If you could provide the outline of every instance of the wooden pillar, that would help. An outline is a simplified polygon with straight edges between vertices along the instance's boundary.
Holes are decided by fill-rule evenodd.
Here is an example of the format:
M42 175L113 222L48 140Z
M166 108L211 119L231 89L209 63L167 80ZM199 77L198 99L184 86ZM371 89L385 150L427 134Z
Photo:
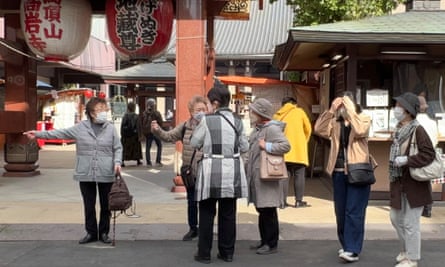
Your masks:
M36 61L34 59L20 55L21 60L21 64L17 64L13 62L5 61L5 111L0 114L6 118L0 122L3 124L1 131L6 133L5 156L6 163L4 167L6 171L2 176L13 176L17 177L32 176L40 174L35 163L38 161L38 154L39 148L36 141L30 141L23 135L23 131L34 129L36 128L37 114L36 110L37 104L37 91L36 87L37 73ZM6 39L15 43L23 44L23 40L19 40L17 37L21 31L19 14L5 14ZM12 124L7 122L12 120Z
M176 16L177 20L176 35L176 125L190 118L190 114L188 109L187 104L191 97L195 95L206 95L207 68L206 61L206 20L207 16L206 11L206 0L196 0L194 1L176 1ZM176 192L185 190L181 178L177 176L174 179L175 187L171 190ZM176 150L176 158L179 159L182 149L182 144L177 141ZM179 173L179 166L175 166L176 172Z

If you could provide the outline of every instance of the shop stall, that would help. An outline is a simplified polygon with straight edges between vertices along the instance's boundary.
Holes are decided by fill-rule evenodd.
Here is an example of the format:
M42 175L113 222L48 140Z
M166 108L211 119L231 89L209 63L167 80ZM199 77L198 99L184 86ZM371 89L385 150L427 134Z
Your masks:
M86 88L77 88L75 89L70 89L58 91L52 91L50 94L40 95L38 99L39 103L39 119L36 128L38 130L44 130L61 129L73 126L80 121L86 119L85 110L85 105L88 100L96 94L92 89ZM45 143L66 145L75 142L75 140L65 139L48 139L44 140L37 140L41 148Z

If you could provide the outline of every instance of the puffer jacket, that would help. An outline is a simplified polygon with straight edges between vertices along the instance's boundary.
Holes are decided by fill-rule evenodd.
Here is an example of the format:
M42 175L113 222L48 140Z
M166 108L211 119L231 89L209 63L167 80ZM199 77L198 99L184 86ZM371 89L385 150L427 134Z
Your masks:
M91 125L91 120L86 120L80 122L73 126L65 129L58 129L47 131L40 131L35 133L36 138L49 139L72 139L76 140L76 163L73 177L75 181L84 182L113 182L115 178L114 168L116 164L120 165L122 161L122 146L116 130L112 123L107 122L102 125L102 130L97 137Z
M171 142L182 141L183 146L182 153L182 165L189 165L193 155L194 149L190 144L190 140L195 127L197 126L198 122L191 118L190 119L178 125L173 129L169 131L166 131L161 128L153 131L153 134L157 136L162 140L167 142ZM202 151L196 150L192 165L192 173L196 176L197 167L197 163L202 157ZM179 175L179 169L178 172Z

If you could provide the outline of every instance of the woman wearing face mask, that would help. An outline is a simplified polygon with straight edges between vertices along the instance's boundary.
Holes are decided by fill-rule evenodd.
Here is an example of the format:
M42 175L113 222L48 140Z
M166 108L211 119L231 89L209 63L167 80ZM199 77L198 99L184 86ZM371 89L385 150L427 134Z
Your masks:
M318 135L331 141L330 149L328 161L326 167L326 172L332 176L334 204L337 226L337 234L341 247L338 252L339 258L346 262L353 262L358 261L363 246L366 209L367 208L370 191L370 185L359 186L348 183L347 168L347 163L368 163L370 160L368 145L368 136L371 123L371 118L365 114L361 113L359 108L353 101L354 98L352 92L346 91L343 97L338 97L334 99L329 110L322 113L317 120L314 127L314 132Z
M190 139L194 129L205 115L207 112L207 105L208 103L207 98L197 95L192 97L188 103L188 107L190 115L190 118L186 121L178 125L173 129L169 131L163 131L155 120L151 123L152 132L162 140L168 142L182 141L183 145L182 156L182 164L189 165L193 156L192 168L193 175L196 176L196 170L197 162L202 156L202 152L198 150L196 151L194 157L193 154L195 149L190 146ZM188 208L188 220L189 230L183 237L183 241L189 241L198 236L198 210L197 203L194 196L195 185L186 187Z
M251 124L255 127L250 136L249 141L249 150L248 163L246 169L249 187L248 202L254 204L259 215L258 220L258 224L260 235L260 241L249 248L256 250L256 254L263 255L271 254L277 252L279 236L279 224L277 210L278 207L284 207L284 201L282 183L278 181L262 181L260 177L260 154L262 149L272 154L281 155L287 153L290 149L290 145L283 131L285 125L281 122L272 120L274 112L272 104L267 100L263 98L259 98L249 105Z
M420 168L428 165L434 160L435 152L431 141L427 133L415 118L419 109L419 101L416 95L409 92L393 99L397 102L394 109L394 115L398 122L396 129L390 151L389 168L390 192L390 218L399 238L400 252L396 259L398 263L395 267L413 267L417 266L417 262L421 257L421 242L420 219L424 206L432 203L431 188L428 182L420 182L413 179L410 174L409 168ZM415 132L418 154L414 155L409 155L409 151L411 139Z
M94 97L86 104L86 113L88 120L84 120L71 127L64 129L59 129L48 131L29 131L22 133L30 139L38 138L47 139L76 139L76 165L73 176L75 181L79 181L80 189L83 199L85 219L85 229L87 233L83 238L79 240L79 244L83 244L93 242L99 240L104 243L111 243L111 239L108 237L110 226L111 211L109 211L108 196L113 182L115 178L115 174L120 173L121 169L122 148L120 139L114 126L111 122L107 121L108 106L105 99ZM100 210L100 215L99 224L97 224L96 213L96 199L97 191L99 192Z

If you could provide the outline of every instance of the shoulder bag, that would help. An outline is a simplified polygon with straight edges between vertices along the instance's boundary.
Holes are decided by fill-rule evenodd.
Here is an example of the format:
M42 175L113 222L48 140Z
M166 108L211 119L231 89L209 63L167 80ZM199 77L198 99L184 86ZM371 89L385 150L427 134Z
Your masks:
M440 155L436 150L435 155L433 162L426 166L418 168L409 168L410 174L412 178L418 181L429 181L433 179L442 177L444 172L444 165ZM416 139L416 129L411 140L409 154L410 156L418 154L418 149Z
M192 166L193 162L196 152L196 148L193 153L189 164L181 166L180 173L183 183L186 188L193 188L195 185L195 180L196 178L194 174L193 175Z
M371 163L371 159L369 158L368 162L358 163L349 163L347 153L347 145L345 139L344 123L342 122L341 128L342 136L342 140L341 140L344 150L344 154L346 166L348 181L349 184L359 186L366 186L374 184L376 181L374 173L374 169Z
M286 166L285 160L284 159L284 155L278 155L270 154L264 150L260 150L260 179L263 181L277 181L289 178L288 177L288 172ZM267 134L267 128L266 131Z

